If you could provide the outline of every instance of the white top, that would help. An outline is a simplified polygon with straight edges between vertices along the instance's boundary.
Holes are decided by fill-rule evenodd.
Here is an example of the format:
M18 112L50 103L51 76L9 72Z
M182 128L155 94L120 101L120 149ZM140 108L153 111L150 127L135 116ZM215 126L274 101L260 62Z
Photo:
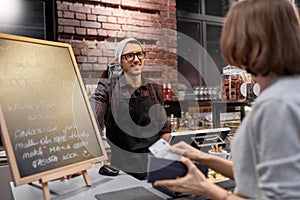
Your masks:
M245 118L235 134L232 144L232 156L234 164L234 168L236 185L236 192L243 196L256 199L300 199L300 86L300 78L298 77L280 79L276 81L262 92L255 101L251 111Z

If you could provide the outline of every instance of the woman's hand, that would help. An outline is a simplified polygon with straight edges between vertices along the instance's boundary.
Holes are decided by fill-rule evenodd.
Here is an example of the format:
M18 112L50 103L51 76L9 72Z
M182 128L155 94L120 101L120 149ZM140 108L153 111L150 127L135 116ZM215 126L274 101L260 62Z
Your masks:
M206 188L213 184L207 180L205 176L196 166L190 159L185 157L181 157L181 162L182 162L187 166L188 170L187 174L183 177L177 179L167 180L161 180L154 182L154 186L165 186L169 187L172 191L179 192L184 194L188 194L201 195L205 194L205 188Z
M222 175L227 177L231 179L234 179L233 166L232 161L226 160L216 156L208 154L197 149L186 143L182 141L178 143L173 145L172 145L170 149L171 151L189 158L194 161L198 162L203 165L210 168L215 171L221 173Z
M171 146L170 150L173 152L178 153L176 154L182 155L191 159L192 160L196 161L200 161L207 156L207 153L201 151L193 147L185 142L182 141L178 143Z

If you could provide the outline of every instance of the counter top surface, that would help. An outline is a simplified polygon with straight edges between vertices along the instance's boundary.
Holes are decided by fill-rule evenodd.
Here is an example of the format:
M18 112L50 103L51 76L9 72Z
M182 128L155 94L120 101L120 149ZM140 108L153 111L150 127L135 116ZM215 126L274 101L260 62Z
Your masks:
M163 199L168 199L169 197L165 194L153 188L151 184L146 181L141 181L134 178L130 176L123 172L120 172L118 176L113 177L100 175L98 173L98 168L93 168L87 171L92 183L92 187L87 187L82 176L78 176L74 178L64 181L59 180L48 182L49 187L51 196L51 200L57 200L61 199L68 200L81 200L96 199L96 195L109 192L118 191L138 187L142 187L158 196ZM19 186L14 186L13 182L10 183L13 197L15 200L32 199L43 199L43 192L41 186L38 181L31 184L27 184Z

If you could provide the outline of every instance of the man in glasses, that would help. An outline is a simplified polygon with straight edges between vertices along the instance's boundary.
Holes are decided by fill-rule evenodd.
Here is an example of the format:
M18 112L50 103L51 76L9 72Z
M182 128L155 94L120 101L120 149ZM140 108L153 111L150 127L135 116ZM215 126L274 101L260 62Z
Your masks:
M117 46L115 50L115 62L121 66L122 72L120 76L112 76L108 79L104 81L100 81L96 90L90 100L99 124L105 124L106 130L106 135L111 148L112 154L110 161L111 164L119 168L123 171L141 180L147 179L147 156L149 152L148 147L161 138L168 140L170 131L170 126L167 122L167 117L163 107L164 103L161 86L146 79L142 74L145 62L146 54L140 42L133 38L128 38L121 41Z

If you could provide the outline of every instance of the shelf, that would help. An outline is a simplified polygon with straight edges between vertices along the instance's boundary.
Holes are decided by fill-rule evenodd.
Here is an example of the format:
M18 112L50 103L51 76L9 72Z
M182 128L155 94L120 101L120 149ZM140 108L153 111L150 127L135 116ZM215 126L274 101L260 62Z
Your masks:
M176 100L172 101L166 101L164 106L167 113L167 116L170 116L170 114L174 114L174 117L181 117L181 111L188 112L186 111L190 112L189 109L194 108L197 108L199 112L211 112L211 100L197 100L193 99L189 100L186 99L181 101ZM193 110L192 113L194 112ZM195 110L197 109L193 109Z
M248 103L250 102L242 101L213 101L212 104L212 111L213 123L213 127L216 128L221 127L221 123L220 116L221 113L234 112L239 112L240 114L240 120L241 122L245 115L245 111L244 107L250 104Z

